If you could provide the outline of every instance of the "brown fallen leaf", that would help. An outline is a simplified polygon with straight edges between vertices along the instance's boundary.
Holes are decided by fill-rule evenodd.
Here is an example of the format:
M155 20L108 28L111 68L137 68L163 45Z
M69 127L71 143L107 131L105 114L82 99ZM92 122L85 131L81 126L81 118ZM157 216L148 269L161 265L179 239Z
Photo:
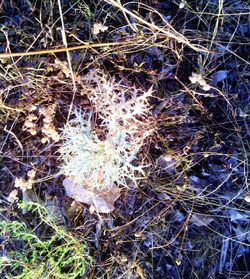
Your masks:
M88 205L93 209L93 207L95 208L96 212L101 213L109 213L113 211L114 209L114 203L120 196L120 191L118 187L114 186L108 189L101 190L97 190L89 187L86 185L80 185L79 183L75 183L72 179L68 178L64 178L63 185L65 189L66 195L79 202L80 202L84 203Z

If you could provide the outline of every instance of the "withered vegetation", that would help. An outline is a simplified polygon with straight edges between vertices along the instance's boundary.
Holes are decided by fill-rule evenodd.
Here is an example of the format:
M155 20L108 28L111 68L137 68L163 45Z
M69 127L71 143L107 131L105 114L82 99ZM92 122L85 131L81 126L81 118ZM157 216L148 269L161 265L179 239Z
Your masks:
M95 0L88 1L78 0L39 1L33 0L6 0L0 2L0 231L0 278L109 278L113 279L180 278L227 278L234 279L250 277L249 143L250 135L249 121L250 109L250 21L250 0L147 0L143 1Z

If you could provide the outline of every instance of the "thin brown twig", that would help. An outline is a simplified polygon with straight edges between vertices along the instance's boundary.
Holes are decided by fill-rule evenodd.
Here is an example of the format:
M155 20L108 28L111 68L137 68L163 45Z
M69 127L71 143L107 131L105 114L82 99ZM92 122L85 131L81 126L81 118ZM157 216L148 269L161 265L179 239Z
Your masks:
M78 50L95 48L108 47L122 45L132 45L136 43L138 44L138 39L136 40L131 40L116 42L100 43L96 43L90 44L87 42L83 45L74 46L70 47L66 47L54 49L49 49L32 51L26 52L6 53L0 53L0 59L7 58L25 56L29 56L47 54L51 54L64 52L69 51L73 51Z

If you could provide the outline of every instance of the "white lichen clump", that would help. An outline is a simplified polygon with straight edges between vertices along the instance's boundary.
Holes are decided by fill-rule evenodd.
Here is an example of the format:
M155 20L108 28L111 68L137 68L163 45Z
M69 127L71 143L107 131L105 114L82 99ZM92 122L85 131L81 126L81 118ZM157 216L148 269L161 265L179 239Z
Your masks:
M66 126L63 131L63 143L60 149L61 157L64 163L62 170L64 174L75 182L91 189L103 190L112 188L115 185L127 186L127 180L136 183L138 174L143 175L144 165L135 166L134 161L138 152L142 146L146 137L152 133L147 120L150 108L148 98L153 94L151 89L145 92L133 86L128 86L109 77L100 71L93 70L86 75L83 80L86 84L86 88L88 96L95 110L87 113L77 110L74 113L74 117ZM98 118L98 125L93 125L94 121L94 116Z

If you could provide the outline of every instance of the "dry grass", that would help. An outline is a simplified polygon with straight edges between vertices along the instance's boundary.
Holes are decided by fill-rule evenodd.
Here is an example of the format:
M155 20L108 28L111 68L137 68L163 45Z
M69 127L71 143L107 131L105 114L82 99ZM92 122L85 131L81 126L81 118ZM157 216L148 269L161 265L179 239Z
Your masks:
M156 1L89 1L57 1L5 1L0 4L2 25L0 36L2 43L0 58L1 100L0 104L1 146L1 199L6 200L7 196L13 189L16 176L28 180L27 173L33 168L36 172L33 190L44 203L49 196L59 197L60 206L67 216L69 228L83 237L88 237L90 250L94 263L89 273L89 278L207 278L247 278L250 272L246 262L249 254L249 212L248 208L249 166L249 54L249 1ZM46 115L40 113L51 106L55 108L51 122L57 134L66 125L74 123L72 111L75 106L85 112L85 116L93 114L87 126L96 133L96 142L105 142L105 137L116 134L118 123L130 138L123 147L122 153L137 155L137 162L145 162L145 178L141 180L137 189L123 190L112 214L102 215L93 212L84 204L76 205L64 195L60 170L62 163L58 151L62 143L50 137L43 141ZM86 84L86 75L92 67L113 76L115 81L122 81L107 96L108 104L103 97L102 82L93 86L93 80ZM140 92L132 97L136 100L131 106L134 110L141 97L151 86L155 93L147 96L143 117L126 117L126 108L121 107L117 96L127 104L136 89ZM108 178L110 183L127 184L127 170L121 179ZM105 25L104 32L92 33L95 22ZM15 205L6 203L5 206L20 214ZM197 82L189 82L193 72L193 77L200 77ZM155 131L146 137L143 132L151 129ZM137 142L136 151L128 143ZM122 87L126 95L118 95ZM25 199L19 189L18 198ZM109 150L115 156L117 148ZM146 119L151 112L154 118ZM119 119L111 117L119 113ZM72 165L71 170L78 172ZM25 125L32 126L25 130ZM101 164L109 163L104 160Z

